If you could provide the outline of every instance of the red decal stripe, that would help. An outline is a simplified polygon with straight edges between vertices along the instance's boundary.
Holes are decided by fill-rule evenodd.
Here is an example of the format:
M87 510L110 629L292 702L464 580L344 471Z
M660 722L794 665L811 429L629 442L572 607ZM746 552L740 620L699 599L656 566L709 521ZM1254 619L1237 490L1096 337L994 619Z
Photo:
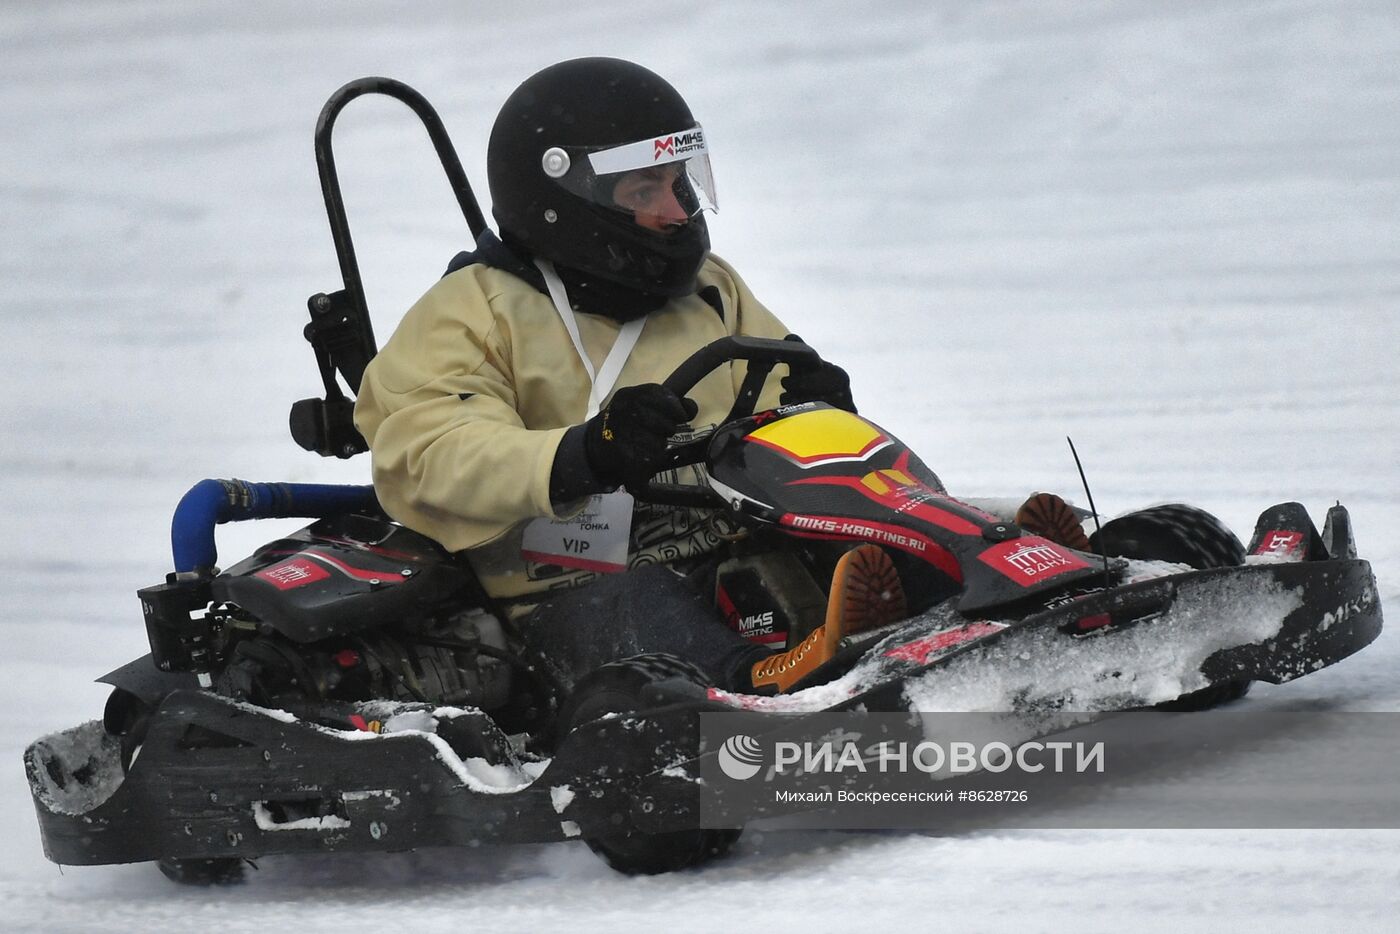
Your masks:
M318 551L308 549L301 553L307 557L312 558L337 570L349 578L367 582L378 580L382 583L402 583L404 579L403 575L397 572L373 571L352 567L331 556L323 554Z
M916 665L927 665L931 656L944 654L949 649L999 631L1006 628L1005 624L976 622L939 632L888 650L882 654L888 657L909 662Z
M867 498L892 510L898 510L931 524L960 535L980 536L982 531L978 525L964 518L930 503L918 502L911 503L909 495L903 491L910 489L945 499L949 498L932 488L921 484L916 487L896 488L889 493L881 494L867 486L860 478L845 476L807 478L795 481L791 485L827 485L847 487L855 490Z
M963 579L962 570L953 554L927 537L900 527L882 523L825 516L803 515L788 513L779 520L779 524L789 529L794 536L825 540L861 540L894 547L914 555L960 583Z
M358 541L349 537L337 535L317 535L316 540L336 544L342 544L358 550L393 559L413 561L419 560L421 556L410 553L388 549L378 545Z
M522 550L520 555L527 560L542 564L556 565L573 569L604 573L615 573L627 570L626 565L571 557L561 561L560 556L538 552Z
M1108 625L1113 621L1109 613L1103 613L1085 617L1078 620L1075 625L1076 630L1080 632L1088 632Z

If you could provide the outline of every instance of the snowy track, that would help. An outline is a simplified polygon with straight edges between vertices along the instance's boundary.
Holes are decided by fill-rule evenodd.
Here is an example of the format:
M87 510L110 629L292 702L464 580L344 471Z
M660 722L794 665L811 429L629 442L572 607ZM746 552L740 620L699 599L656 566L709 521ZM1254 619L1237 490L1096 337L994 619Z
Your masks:
M286 407L319 390L310 351L300 338L306 295L339 285L311 155L311 130L325 96L349 78L382 73L413 84L438 106L484 201L484 138L500 100L536 67L580 53L630 56L667 74L686 94L712 139L723 214L711 223L716 248L796 331L851 371L861 409L899 435L961 496L1009 496L1045 487L1083 500L1063 436L1074 436L1101 508L1111 514L1154 501L1195 501L1247 534L1261 507L1299 498L1319 517L1335 499L1348 506L1392 617L1400 619L1400 155L1400 7L1389 0L1165 3L1068 0L960 4L723 1L682 8L548 1L507 16L505 4L277 4L263 0L178 6L148 2L9 4L0 9L0 123L6 135L0 189L0 386L4 658L0 658L0 836L0 928L9 931L269 931L654 930L762 929L1177 930L1391 930L1400 899L1400 838L1394 831L1020 832L995 826L944 837L891 834L750 834L731 859L700 872L644 881L617 877L579 845L262 861L250 887L218 893L179 891L147 866L58 870L43 859L19 759L31 738L97 716L106 693L90 680L145 650L135 591L166 573L169 512L187 487L205 476L364 483L366 462L321 463L286 437ZM346 111L336 141L349 210L380 338L464 243L465 230L419 130L398 104L370 101ZM1244 703L1263 709L1400 710L1397 637L1389 633L1357 657L1292 685L1257 688ZM286 526L220 531L224 557L240 555Z

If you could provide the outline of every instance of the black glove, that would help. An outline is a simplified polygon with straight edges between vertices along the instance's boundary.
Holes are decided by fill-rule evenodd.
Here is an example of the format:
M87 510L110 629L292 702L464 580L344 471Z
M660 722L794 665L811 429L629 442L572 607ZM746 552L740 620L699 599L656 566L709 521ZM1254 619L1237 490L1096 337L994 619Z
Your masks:
M807 402L824 402L834 407L853 413L857 410L852 398L848 374L841 368L829 362L823 361L818 365L809 369L796 369L781 380L783 391L779 400L781 405L792 405ZM794 334L790 334L784 339L801 343L801 338Z
M679 396L660 385L652 383L618 389L605 409L584 424L584 451L588 464L597 480L611 487L644 482L654 474L660 466L670 436L696 415L698 407L693 401Z

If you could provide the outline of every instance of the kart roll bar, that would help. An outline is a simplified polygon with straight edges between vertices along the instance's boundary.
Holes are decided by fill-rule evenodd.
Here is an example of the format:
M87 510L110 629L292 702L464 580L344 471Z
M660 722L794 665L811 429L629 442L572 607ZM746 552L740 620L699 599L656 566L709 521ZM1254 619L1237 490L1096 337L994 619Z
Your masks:
M337 372L353 394L358 393L364 370L377 349L334 160L331 135L338 115L353 100L366 94L382 94L400 101L413 110L425 127L475 241L486 228L486 222L453 145L437 113L423 96L401 81L382 77L365 77L347 83L329 97L318 119L314 140L321 187L345 288L331 293L318 293L307 299L311 320L303 334L313 347L325 390L325 398L301 400L292 405L290 430L298 445L323 456L352 457L368 447L352 423L353 399L345 396L337 381Z

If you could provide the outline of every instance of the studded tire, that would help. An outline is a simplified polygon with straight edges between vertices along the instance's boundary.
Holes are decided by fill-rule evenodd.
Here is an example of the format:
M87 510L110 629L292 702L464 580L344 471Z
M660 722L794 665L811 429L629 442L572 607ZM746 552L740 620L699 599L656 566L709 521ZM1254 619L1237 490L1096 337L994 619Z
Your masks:
M1185 504L1165 504L1142 509L1111 520L1090 538L1091 548L1097 553L1142 560L1166 561L1183 564L1199 570L1236 566L1244 564L1245 548L1241 541L1223 522L1207 511Z
M1244 563L1246 551L1241 541L1224 523L1207 511L1185 504L1167 504L1147 508L1110 520L1090 540L1094 551L1116 557L1175 562L1199 570L1238 566ZM1250 690L1251 682L1247 679L1220 682L1159 705L1156 709L1179 712L1206 710L1240 699Z
M157 866L162 874L172 881L184 885L199 887L224 886L238 885L244 883L246 860L221 856L220 858L192 858L182 859L166 858L157 861Z
M647 688L654 684L679 679L707 687L711 682L702 670L682 659L668 654L654 653L635 656L601 666L583 677L561 709L558 722L561 734L605 715L643 710L649 705L644 696ZM676 871L696 866L725 855L742 834L740 830L696 828L651 834L625 830L583 837L588 846L615 870L630 875L649 875Z

